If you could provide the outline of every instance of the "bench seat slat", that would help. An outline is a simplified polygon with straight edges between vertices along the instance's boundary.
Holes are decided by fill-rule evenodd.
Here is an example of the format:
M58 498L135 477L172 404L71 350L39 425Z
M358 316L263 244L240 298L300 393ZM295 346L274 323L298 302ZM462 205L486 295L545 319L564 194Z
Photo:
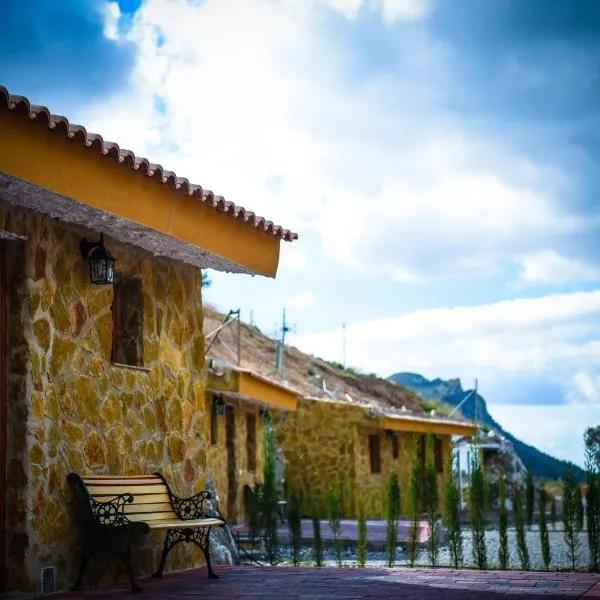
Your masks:
M146 522L149 524L154 521L169 521L178 519L177 515L172 511L163 511L165 512L153 513L135 513L127 514L127 518L131 521L140 522Z
M207 518L205 519L201 519L185 521L179 519L160 521L154 521L148 522L150 529L180 529L200 527L219 526L223 525L225 523L221 519L215 518Z
M99 485L95 483L86 486L91 496L114 496L120 494L133 494L134 496L142 494L157 494L166 493L165 486L163 485L144 485L134 486L123 483L124 484L112 485Z

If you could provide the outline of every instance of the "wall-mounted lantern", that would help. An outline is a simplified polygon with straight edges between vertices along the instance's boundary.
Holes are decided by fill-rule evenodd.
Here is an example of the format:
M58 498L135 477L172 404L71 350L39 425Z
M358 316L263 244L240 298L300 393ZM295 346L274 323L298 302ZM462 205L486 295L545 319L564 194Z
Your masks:
M104 246L104 240L103 235L101 232L99 242L91 242L84 238L80 244L80 251L83 258L88 261L89 265L90 280L92 284L96 284L101 285L114 283L116 259L110 254Z
M217 415L221 415L225 414L226 405L224 401L223 396L222 394L218 393L219 394L214 394L213 399L214 406L215 408L215 412Z
M260 411L260 415L263 420L265 424L271 424L272 420L272 417L270 412L269 409L265 408L261 408Z

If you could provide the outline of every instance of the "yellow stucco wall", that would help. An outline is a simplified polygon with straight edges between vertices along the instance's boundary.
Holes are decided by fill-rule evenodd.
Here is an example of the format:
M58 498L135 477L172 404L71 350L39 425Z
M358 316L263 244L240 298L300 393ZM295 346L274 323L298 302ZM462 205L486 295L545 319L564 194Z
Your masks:
M278 443L282 447L286 464L286 476L289 486L304 497L307 511L314 504L322 514L325 510L329 491L334 485L338 490L351 489L350 500L344 503L348 517L356 517L359 508L363 507L368 517L382 517L384 513L384 501L388 479L393 472L399 476L403 507L407 490L411 456L415 434L406 432L397 433L399 449L398 459L394 459L391 439L387 436L378 419L371 418L365 409L357 406L308 400L299 400L297 412L288 414L276 421ZM380 436L381 474L371 474L369 452L369 437L373 434ZM450 447L450 436L442 436L442 451L445 469ZM443 488L444 474L439 474L438 479L441 493Z
M72 493L65 480L67 473L125 474L163 472L179 494L184 495L204 488L206 449L205 387L203 382L204 348L202 332L201 274L198 269L158 258L106 238L106 245L117 258L117 271L143 279L144 303L144 361L147 371L114 366L110 361L112 332L112 286L92 286L78 247L83 234L96 239L98 234L74 229L23 209L12 208L0 200L0 228L25 236L27 240L8 244L8 395L7 569L9 589L38 590L41 567L54 566L59 590L72 583L77 554L76 528L71 518ZM135 554L137 567L146 575L156 566L161 547L159 534L154 541L149 538ZM190 567L199 562L199 553L183 547L168 560L168 568ZM104 573L111 581L119 570L114 567L89 569L88 582Z

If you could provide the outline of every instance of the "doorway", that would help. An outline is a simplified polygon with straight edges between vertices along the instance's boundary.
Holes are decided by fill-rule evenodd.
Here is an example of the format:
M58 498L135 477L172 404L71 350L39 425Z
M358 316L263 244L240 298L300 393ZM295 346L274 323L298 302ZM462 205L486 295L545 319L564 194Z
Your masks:
M227 515L229 522L234 522L233 515L234 517L237 498L237 472L235 442L236 437L235 414L235 409L232 405L227 405L225 414L226 420L226 441L227 463L228 495L227 493Z

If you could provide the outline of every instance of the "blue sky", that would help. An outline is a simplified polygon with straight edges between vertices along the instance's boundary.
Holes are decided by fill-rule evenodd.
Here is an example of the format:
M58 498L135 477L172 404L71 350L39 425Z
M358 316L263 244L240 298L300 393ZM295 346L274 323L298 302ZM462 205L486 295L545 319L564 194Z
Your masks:
M244 206L300 232L300 241L283 245L279 277L275 281L216 273L206 300L222 309L238 308L270 334L279 325L282 306L297 329L290 341L307 351L340 361L342 354L342 323L347 323L347 362L368 372L417 371L428 377L461 377L466 388L476 376L497 420L518 436L560 457L583 462L581 435L586 425L600 422L600 171L600 4L594 0L168 0L107 2L93 0L9 2L0 25L0 70L3 84L170 168Z

